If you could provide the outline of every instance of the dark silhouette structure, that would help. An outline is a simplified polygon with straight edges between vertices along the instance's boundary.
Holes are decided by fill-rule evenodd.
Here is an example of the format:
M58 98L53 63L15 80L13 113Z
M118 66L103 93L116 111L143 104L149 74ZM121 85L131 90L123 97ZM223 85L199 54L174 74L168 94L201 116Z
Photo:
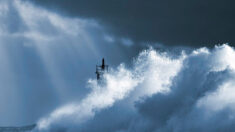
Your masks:
M108 71L108 65L105 65L105 61L103 57L102 61L102 65L97 66L96 64L96 72L95 72L97 76L97 80L101 80L102 78L104 73Z
M18 127L0 127L0 132L29 132L33 130L36 126L36 124L31 125Z

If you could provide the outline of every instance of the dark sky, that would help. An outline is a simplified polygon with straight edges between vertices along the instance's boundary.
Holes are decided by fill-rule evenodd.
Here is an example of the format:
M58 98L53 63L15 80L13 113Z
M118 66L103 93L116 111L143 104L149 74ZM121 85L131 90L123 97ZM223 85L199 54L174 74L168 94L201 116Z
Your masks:
M142 0L122 0L124 1L116 0L31 0L36 3L54 10L56 10L68 15L76 17L90 18L97 20L108 28L110 32L120 37L124 36L130 38L136 42L148 42L159 43L171 46L186 46L195 47L208 46L212 47L216 44L227 43L231 45L235 45L235 25L234 27L235 19L235 7L234 9L235 1L233 0L180 0L176 1L170 0L150 0L146 1Z

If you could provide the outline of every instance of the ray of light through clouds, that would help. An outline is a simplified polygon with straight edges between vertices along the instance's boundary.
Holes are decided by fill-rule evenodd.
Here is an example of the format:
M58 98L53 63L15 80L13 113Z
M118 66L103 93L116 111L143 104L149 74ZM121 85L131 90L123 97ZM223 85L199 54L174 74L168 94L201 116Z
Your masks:
M51 76L52 82L55 86L57 92L61 94L67 92L63 90L67 88L61 75L59 69L57 69L58 65L55 61L59 54L54 52L51 48L56 48L60 46L55 47L54 45L59 45L65 43L67 44L62 46L62 51L56 51L58 52L67 51L69 54L71 48L75 48L78 52L79 56L84 58L86 53L81 53L83 49L87 49L93 56L100 56L100 55L94 46L93 40L89 36L86 30L86 26L92 26L97 29L95 22L82 20L78 19L72 20L68 18L58 16L57 14L49 12L45 10L35 8L32 6L27 4L23 4L18 1L15 1L17 9L19 10L20 15L29 29L23 36L32 41L33 41L34 45L39 53L39 54L43 61L43 64L45 64L50 76Z
M23 124L33 122L46 111L65 101L65 102L72 98L80 98L88 90L83 86L86 80L89 76L94 75L93 66L97 64L97 60L105 56L104 50L115 49L114 53L120 54L119 58L120 60L123 53L116 45L106 46L109 42L104 39L105 29L102 27L94 20L89 19L71 18L59 15L56 13L36 6L28 2L17 0L7 1L9 0L2 0L0 3L0 32L1 70L1 75L2 101L1 105L5 106L5 108L1 109L1 115L9 116L11 113L15 117L4 120L7 118L1 118L0 122L7 124ZM43 110L39 110L39 103L43 103ZM29 110L31 114L27 116ZM80 90L77 86L81 86ZM40 99L44 97L44 101ZM19 119L24 117L24 119Z

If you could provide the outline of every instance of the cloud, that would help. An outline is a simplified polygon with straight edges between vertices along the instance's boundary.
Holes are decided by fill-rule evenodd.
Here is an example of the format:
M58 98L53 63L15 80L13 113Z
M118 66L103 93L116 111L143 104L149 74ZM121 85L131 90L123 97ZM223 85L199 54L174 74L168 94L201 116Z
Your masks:
M122 38L121 41L123 44L123 45L131 47L129 46L132 46L134 44L130 39Z
M125 131L135 132L141 131L164 132L172 131L176 132L197 131L234 131L234 116L235 114L233 93L234 89L235 66L234 62L228 59L235 57L235 52L233 48L225 44L212 49L202 48L195 50L188 54L184 53L177 57L169 55L167 52L158 52L151 48L147 50L142 51L134 61L132 68L127 68L122 65L118 68L113 70L104 77L107 84L103 86L97 85L95 80L90 80L89 85L92 90L85 98L77 103L59 108L53 112L47 117L40 119L41 128L51 128L48 130L58 130L62 129L66 131L114 131L118 132ZM45 121L47 125L44 125Z

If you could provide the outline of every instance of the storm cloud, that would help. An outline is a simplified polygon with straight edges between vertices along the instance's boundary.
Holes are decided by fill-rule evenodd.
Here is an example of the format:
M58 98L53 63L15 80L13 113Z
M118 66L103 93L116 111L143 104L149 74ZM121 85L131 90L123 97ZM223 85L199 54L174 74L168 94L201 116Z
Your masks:
M59 0L61 1L53 0L31 0L34 2L49 9L56 10L67 15L72 16L93 19L97 20L108 28L110 32L116 36L123 37L128 37L137 43L159 43L172 46L177 46L182 45L194 47L207 46L212 47L216 44L229 43L234 46L235 41L234 37L235 25L234 27L235 20L234 15L235 10L233 6L235 3L233 0L190 0L192 1L184 0L173 1L171 0L150 0L146 1L140 0L128 0L124 1L112 0Z

